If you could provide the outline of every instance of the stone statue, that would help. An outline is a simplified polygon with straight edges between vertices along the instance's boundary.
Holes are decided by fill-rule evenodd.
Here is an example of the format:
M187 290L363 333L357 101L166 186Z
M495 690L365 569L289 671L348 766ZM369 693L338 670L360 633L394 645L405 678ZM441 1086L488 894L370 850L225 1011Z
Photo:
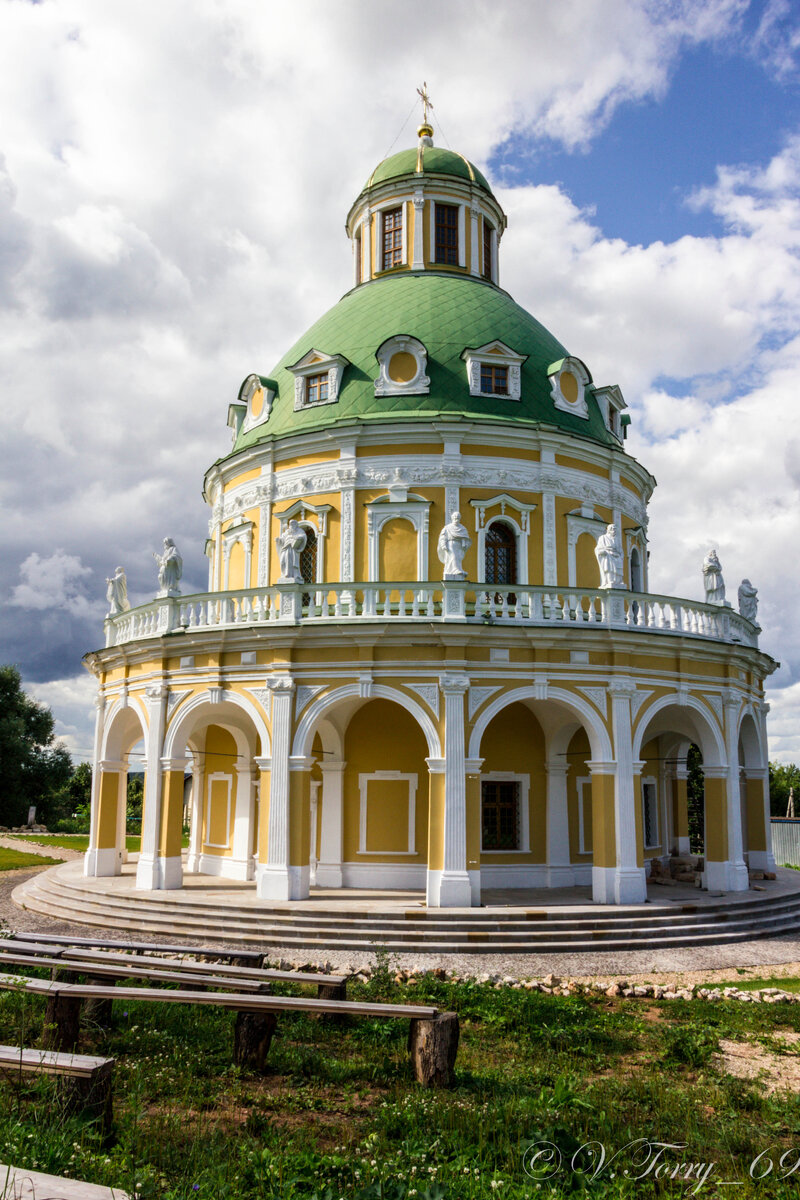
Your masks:
M128 599L126 576L123 568L118 565L112 578L106 578L107 588L106 594L109 605L108 616L114 616L129 610L131 606Z
M275 538L275 544L279 555L281 574L278 583L303 583L299 560L300 554L306 546L307 536L296 520L291 518L280 536Z
M452 513L450 521L441 531L438 541L438 556L444 567L443 576L445 580L462 580L467 578L467 574L463 569L463 558L471 544L472 540L466 528L461 522L461 513L456 511Z
M758 595L757 589L752 585L749 579L744 579L741 584L738 590L738 600L739 612L744 618L756 624L757 623Z
M703 563L703 574L705 590L705 599L708 604L725 605L725 587L721 565L716 550L712 549L706 556Z
M600 588L606 589L621 588L625 587L623 572L622 553L617 540L617 531L614 523L606 526L606 532L597 539L595 552L601 575Z
M180 595L178 584L182 574L182 559L172 538L166 537L163 543L163 553L160 555L154 552L153 556L158 564L159 597L167 597Z

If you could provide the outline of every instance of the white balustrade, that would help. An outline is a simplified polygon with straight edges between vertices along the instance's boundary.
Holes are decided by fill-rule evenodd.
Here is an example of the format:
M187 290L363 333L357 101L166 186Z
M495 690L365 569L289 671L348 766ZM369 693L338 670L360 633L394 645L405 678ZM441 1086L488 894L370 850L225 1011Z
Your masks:
M287 624L311 624L357 620L363 622L438 622L456 619L476 623L528 625L596 625L664 635L687 635L757 647L759 628L730 608L650 594L573 588L534 587L514 585L426 582L321 584L313 591L304 590L311 585L290 585L159 599L106 620L106 645L111 646L174 633L240 625Z

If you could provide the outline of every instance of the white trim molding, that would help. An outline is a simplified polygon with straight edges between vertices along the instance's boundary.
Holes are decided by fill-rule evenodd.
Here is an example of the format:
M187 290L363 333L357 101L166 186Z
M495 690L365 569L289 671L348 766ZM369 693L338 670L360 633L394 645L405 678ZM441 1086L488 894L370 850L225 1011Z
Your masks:
M294 410L299 411L309 407L318 407L338 402L340 386L345 368L350 364L347 358L339 354L330 355L312 348L295 364L287 367L288 371L295 376ZM308 376L327 374L328 380L328 394L326 399L308 403L306 396L306 389Z
M207 790L205 824L204 828L205 836L202 842L202 848L211 847L219 849L230 849L230 841L232 776L223 772L216 772L207 775ZM226 835L226 841L222 843L210 841L211 822L212 784L220 781L225 782L227 786L227 808L225 825Z
M477 542L477 582L481 583L485 582L485 557L486 535L491 525L499 521L507 523L514 533L517 545L517 579L510 582L525 584L529 582L528 546L530 531L530 514L536 510L537 505L524 503L505 492L485 500L471 500L469 505L475 509ZM499 506L500 512L486 519L486 511ZM508 508L516 511L520 519L516 520L507 513Z
M548 369L548 376L550 380L551 392L555 407L583 419L588 419L588 407L586 397L586 389L592 382L591 374L583 362L576 358L569 356L552 364Z
M418 777L415 773L408 774L392 770L385 770L369 773L359 773L360 808L359 813L359 855L383 855L416 856L415 836L416 800ZM367 828L368 816L368 790L370 782L397 781L406 782L408 786L408 812L407 845L406 850L390 849L367 849L368 832Z
M368 539L368 573L370 582L380 582L380 534L383 526L393 519L404 519L411 523L417 533L417 581L423 581L427 578L428 562L429 513L431 501L410 492L402 485L391 486L387 494L366 504Z
M379 366L379 376L374 382L375 396L410 395L428 395L430 387L430 380L427 374L427 349L419 339L408 335L394 335L382 343L374 353ZM415 374L407 380L397 380L391 377L389 372L392 359L397 355L409 355L414 359L416 366Z
M501 341L496 340L479 347L465 349L460 357L466 362L469 395L476 397L517 400L521 400L521 367L528 357L517 353ZM508 367L508 393L484 393L481 388L481 368L483 364L504 366Z

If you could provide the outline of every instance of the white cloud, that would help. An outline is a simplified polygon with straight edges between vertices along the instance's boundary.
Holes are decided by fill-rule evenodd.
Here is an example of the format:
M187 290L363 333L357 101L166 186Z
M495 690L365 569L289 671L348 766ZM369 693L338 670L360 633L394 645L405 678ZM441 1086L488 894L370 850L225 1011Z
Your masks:
M550 138L584 149L621 104L662 97L685 48L737 37L746 0L573 0L555 5L548 0L408 0L403 30L387 54L385 9L371 0L303 0L293 5L204 0L109 5L101 0L47 0L0 6L0 353L4 366L2 503L19 516L3 524L1 549L15 580L9 635L37 678L67 679L81 650L99 641L106 577L122 561L134 602L156 590L151 551L172 534L184 555L187 589L204 587L202 473L229 446L226 407L249 370L267 371L296 336L349 287L352 264L341 221L360 186L391 141L421 79L427 78L446 137L481 165L509 138ZM710 541L717 543L731 584L748 574L761 590L765 645L787 661L786 682L800 673L800 639L794 631L797 464L792 400L800 352L791 337L800 317L798 141L780 155L759 169L727 167L691 203L710 209L726 227L723 235L641 247L608 237L555 186L507 188L499 193L511 220L502 251L502 283L587 363L598 381L620 383L635 414L630 447L659 478L652 519L654 584L699 595L699 560ZM772 4L762 24L759 54L793 46L790 21ZM412 143L414 119L395 148Z

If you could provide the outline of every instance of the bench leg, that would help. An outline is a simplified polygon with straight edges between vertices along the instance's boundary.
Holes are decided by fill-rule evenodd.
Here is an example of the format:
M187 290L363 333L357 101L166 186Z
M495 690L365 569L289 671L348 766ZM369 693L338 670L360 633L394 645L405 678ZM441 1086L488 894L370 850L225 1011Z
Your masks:
M342 1001L346 1000L346 982L341 982L332 984L324 983L318 984L318 998L322 999Z
M45 1014L44 1048L62 1051L74 1051L79 1047L80 1031L81 999L74 996L52 993L48 996Z
M459 1025L457 1013L439 1013L434 1019L415 1019L410 1022L409 1039L409 1050L416 1081L425 1087L450 1087L454 1080L454 1069L459 1039Z
M63 1079L63 1094L68 1108L86 1115L89 1119L97 1121L105 1137L110 1136L113 1116L112 1067L108 1065L94 1072L91 1077Z
M84 1012L85 1019L90 1023L104 1030L110 1029L112 1024L113 1001L109 999L98 999L90 998L85 1001ZM94 976L86 976L87 983L107 985L108 979L104 977Z
M245 1011L238 1011L236 1019L234 1037L234 1063L238 1066L264 1074L266 1059L277 1023L277 1016L273 1013L260 1013Z

